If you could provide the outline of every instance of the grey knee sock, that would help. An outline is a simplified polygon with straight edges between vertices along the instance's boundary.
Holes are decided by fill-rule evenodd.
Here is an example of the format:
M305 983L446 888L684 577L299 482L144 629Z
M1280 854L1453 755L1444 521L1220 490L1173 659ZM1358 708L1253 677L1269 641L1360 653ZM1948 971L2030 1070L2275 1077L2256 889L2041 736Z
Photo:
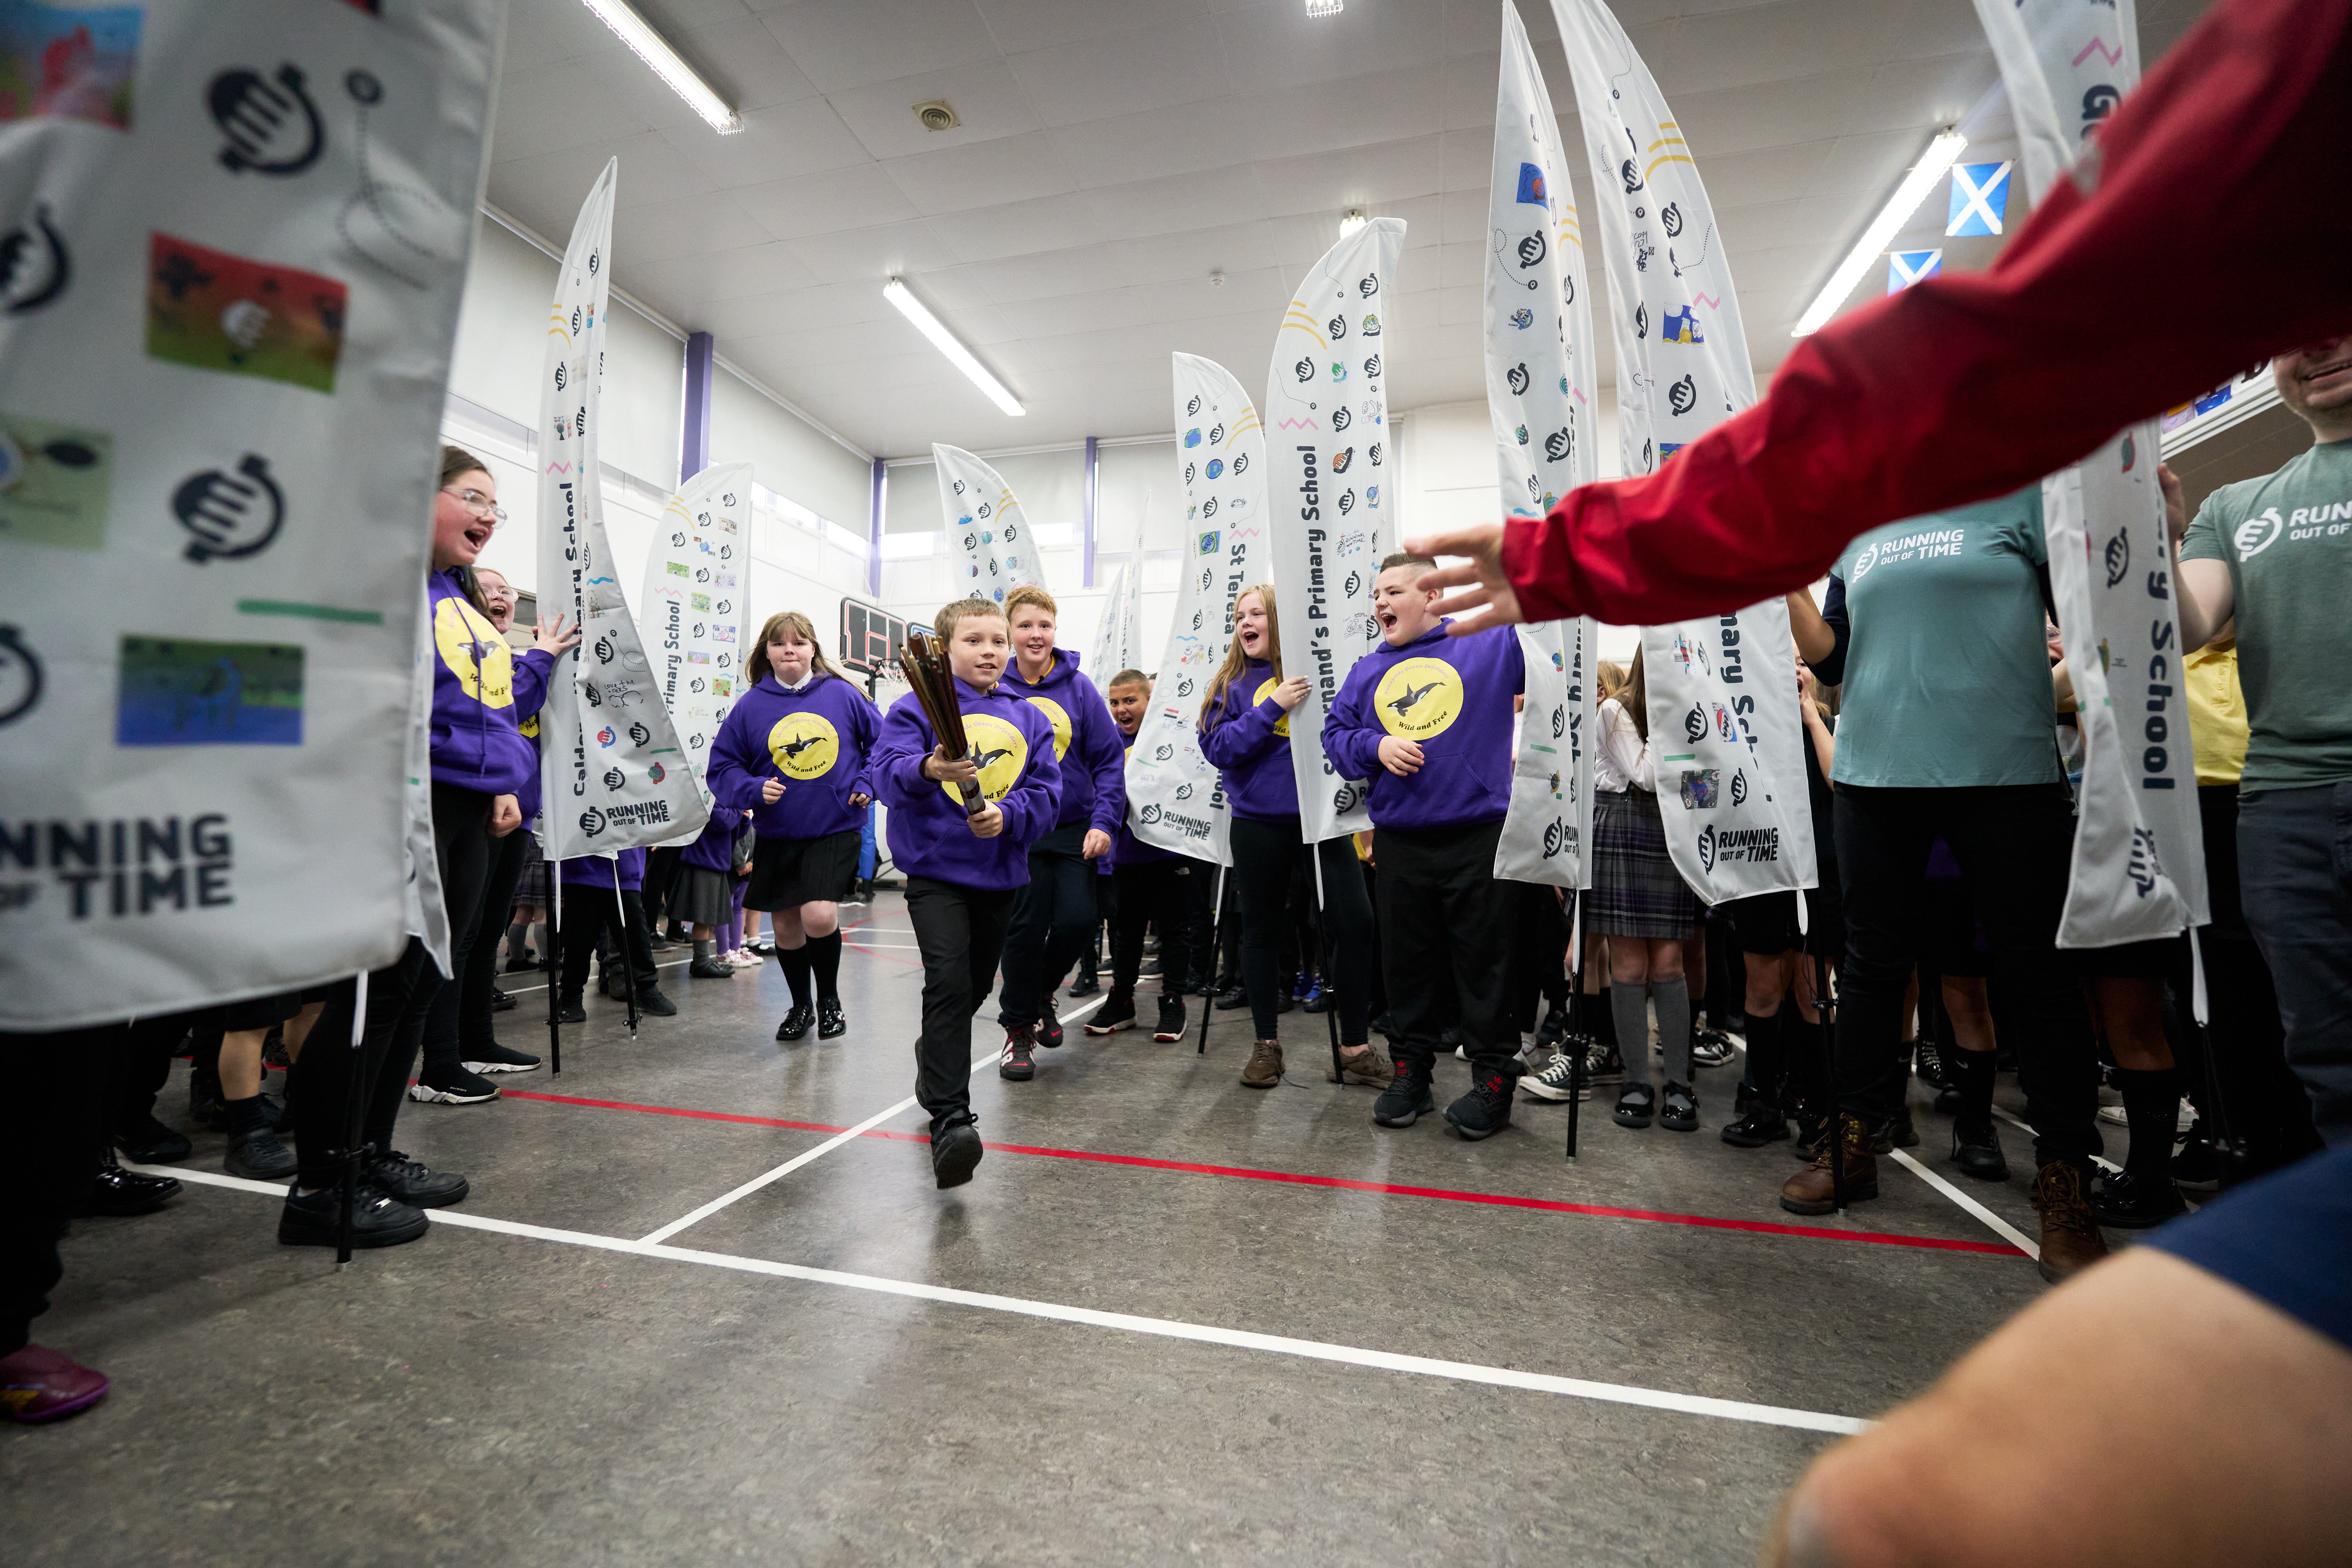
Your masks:
M708 962L713 958L713 939L695 939L693 942L693 956L695 960Z
M1688 1085L1692 1083L1692 1046L1691 1005L1685 979L1652 980L1665 1081Z
M1650 1058L1647 1001L1643 984L1626 984L1605 987L1616 1027L1617 1043L1622 1058L1625 1084L1647 1084L1650 1080Z

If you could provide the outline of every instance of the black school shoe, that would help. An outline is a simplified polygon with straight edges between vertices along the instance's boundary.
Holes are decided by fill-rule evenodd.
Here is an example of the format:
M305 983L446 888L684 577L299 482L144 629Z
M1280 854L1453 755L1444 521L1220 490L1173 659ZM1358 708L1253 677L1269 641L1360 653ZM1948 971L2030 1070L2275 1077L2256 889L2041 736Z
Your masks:
M931 1158L937 1187L943 1190L968 1184L983 1155L983 1145L972 1121L968 1118L934 1130L931 1140Z
M1398 1061L1388 1085L1377 1098L1371 1114L1377 1125L1403 1129L1413 1125L1420 1116L1435 1110L1433 1093L1433 1062L1403 1058Z
M357 1249L388 1247L413 1241L425 1235L430 1224L424 1211L363 1182L355 1194L352 1245ZM281 1210L278 1237L281 1245L338 1247L341 1207L339 1188L329 1186L309 1194L289 1194Z
M714 958L697 957L691 961L688 971L689 978L698 979L732 979L737 972L733 966L720 963Z
M1249 1001L1245 988L1238 984L1233 984L1216 992L1213 999L1213 1005L1217 1010L1234 1010L1248 1006Z
M558 1019L561 1024L583 1024L587 1021L583 1005L578 997L562 1002L559 1009Z
M1181 995L1163 992L1160 998L1153 1038L1158 1043L1180 1042L1183 1038L1187 1026L1186 1005Z
M2101 1225L2127 1229L2142 1229L2158 1226L2187 1212L2187 1203L2168 1179L2148 1179L2129 1171L2106 1173L2090 1201L2091 1212Z
M779 1026L774 1037L778 1042L796 1042L805 1037L815 1022L814 1011L805 1005L794 1004Z
M147 1214L162 1207L182 1191L183 1184L175 1178L152 1176L121 1169L110 1149L103 1152L100 1172L74 1212L80 1216L127 1217Z
M416 1209L447 1206L460 1202L469 1194L469 1182L462 1175L437 1172L395 1150L374 1157L362 1166L362 1182Z
M1074 983L1068 986L1066 994L1073 998L1087 996L1098 994L1102 990L1097 973L1092 971L1081 972Z
M1723 1128L1720 1134L1722 1141L1735 1147L1758 1148L1790 1136L1786 1116L1779 1107L1765 1102L1759 1099L1750 1105L1744 1115Z
M114 1143L123 1155L137 1163L168 1163L186 1158L192 1152L192 1144L186 1137L161 1122L151 1111L135 1120L131 1125L115 1133Z
M1655 1114L1655 1092L1650 1084L1641 1083L1626 1087L1620 1095L1612 1116L1617 1123L1629 1128L1644 1129L1651 1125Z
M517 999L499 988L492 986L491 1008L492 1012L503 1012L515 1010L519 1005Z
M1698 1126L1698 1104L1692 1086L1670 1080L1664 1086L1663 1106L1658 1116L1659 1125L1666 1130L1679 1131L1695 1131Z
M1114 991L1103 1005L1084 1026L1085 1033L1090 1037L1106 1037L1133 1026L1137 1024L1137 1014L1132 996L1129 993Z
M1989 1116L1972 1127L1965 1122L1954 1126L1952 1159L1956 1167L1963 1173L1978 1179L1992 1181L2007 1181L2010 1172L1995 1124Z
M819 998L818 1036L820 1039L835 1038L846 1033L847 1026L845 1012L839 998Z
M1445 1108L1444 1116L1458 1135L1468 1141L1480 1141L1509 1127L1517 1075L1500 1068L1486 1068L1475 1075L1470 1090Z
M297 1167L296 1158L272 1129L264 1126L247 1132L232 1134L223 1165L228 1174L252 1180L268 1181L281 1179L293 1174Z

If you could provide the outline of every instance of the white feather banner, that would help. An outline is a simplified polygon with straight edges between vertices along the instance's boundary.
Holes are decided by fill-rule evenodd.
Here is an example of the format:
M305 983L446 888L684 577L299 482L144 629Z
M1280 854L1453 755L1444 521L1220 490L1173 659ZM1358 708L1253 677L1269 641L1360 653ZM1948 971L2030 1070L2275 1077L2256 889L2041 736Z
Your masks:
M2057 940L2063 947L2096 947L2167 937L2210 920L2204 856L2169 549L2157 468L2159 426L2151 419L2130 426L2084 460L2042 481L2044 525L2053 590L2075 691L2084 753L2068 892ZM2017 121L2030 197L2035 203L2074 162L2095 128L2138 80L2135 0L1977 0Z
M613 208L617 177L617 160L608 162L583 205L562 266L548 323L541 379L539 572L539 615L562 614L580 627L582 644L560 658L539 722L542 754L542 832L549 859L603 854L698 833L709 816L699 780L693 776L624 592L605 530L598 447Z
M1308 693L1288 718L1304 841L1312 843L1370 828L1367 784L1340 776L1324 753L1320 733L1328 710L1355 662L1381 640L1370 600L1378 563L1393 538L1394 493L1386 484L1389 443L1383 353L1386 309L1406 226L1402 219L1381 217L1342 238L1310 268L1286 313L1274 350L1266 399L1273 562L1285 675L1307 678Z
M1755 399L1754 379L1734 288L1709 201L1686 142L1651 73L1601 0L1553 0L1579 103L1612 296L1621 452L1626 473L1650 473L1683 445ZM1710 905L1778 889L1814 887L1817 878L1792 639L1784 601L1775 598L1726 616L1642 629L1651 738L1660 749L1655 775L1669 850L1682 878Z
M750 652L746 582L753 466L741 462L709 466L680 485L656 526L637 601L638 629L651 654L661 697L679 736L686 767L708 806L710 802L706 777L710 745L741 689L741 668ZM667 842L684 847L699 836L698 831Z
M1580 227L1548 89L1514 5L1502 0L1503 49L1498 88L1485 291L1487 396L1497 445L1501 493L1510 516L1539 516L1570 489L1598 479L1593 400L1593 337ZM1493 868L1496 877L1575 888L1590 885L1587 854L1592 811L1588 696L1598 627L1584 617L1521 628L1526 685L1509 801Z
M957 597L977 596L1001 605L1014 588L1030 584L1044 585L1043 563L1034 534L1013 489L988 463L962 448L935 444L932 448L950 558L960 563L961 570L951 570L951 590Z
M1200 752L1198 722L1208 684L1228 652L1235 597L1268 573L1266 440L1257 412L1237 381L1215 362L1180 353L1172 355L1177 459L1187 506L1178 595L1170 636L1157 666L1150 705L1129 755L1126 776L1132 829L1145 843L1230 866L1230 814L1219 773Z

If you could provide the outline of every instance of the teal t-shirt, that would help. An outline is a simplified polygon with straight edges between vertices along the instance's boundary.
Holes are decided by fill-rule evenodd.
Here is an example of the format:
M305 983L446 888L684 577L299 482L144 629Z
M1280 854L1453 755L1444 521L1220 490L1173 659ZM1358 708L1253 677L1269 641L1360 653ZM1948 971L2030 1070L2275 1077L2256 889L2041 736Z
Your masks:
M2250 731L2241 790L2311 787L2352 779L2352 686L2345 678L2352 664L2352 440L2316 445L2269 476L2221 487L2204 501L2182 542L2180 559L2225 561L2231 579L2241 677Z
M2041 784L2063 778L2054 742L2054 708L2040 574L2046 558L2040 485L2009 497L1879 527L1853 540L1832 570L1843 585L1850 626L1833 776L1834 783L1883 788Z

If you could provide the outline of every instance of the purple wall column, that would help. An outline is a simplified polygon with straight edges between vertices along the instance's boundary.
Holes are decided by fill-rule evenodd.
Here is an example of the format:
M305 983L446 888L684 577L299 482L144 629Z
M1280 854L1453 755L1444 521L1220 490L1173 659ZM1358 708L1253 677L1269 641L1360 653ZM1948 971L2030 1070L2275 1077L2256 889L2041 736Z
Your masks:
M685 362L685 390L680 456L680 485L710 465L710 409L715 364L715 337L709 332L694 332L687 340Z
M878 599L881 590L882 564L881 550L887 495L887 466L884 458L878 456L872 460L870 487L868 583L869 592Z
M1097 519L1097 510L1098 468L1098 439L1091 436L1086 439L1082 512L1082 584L1089 588L1096 585L1096 569Z

